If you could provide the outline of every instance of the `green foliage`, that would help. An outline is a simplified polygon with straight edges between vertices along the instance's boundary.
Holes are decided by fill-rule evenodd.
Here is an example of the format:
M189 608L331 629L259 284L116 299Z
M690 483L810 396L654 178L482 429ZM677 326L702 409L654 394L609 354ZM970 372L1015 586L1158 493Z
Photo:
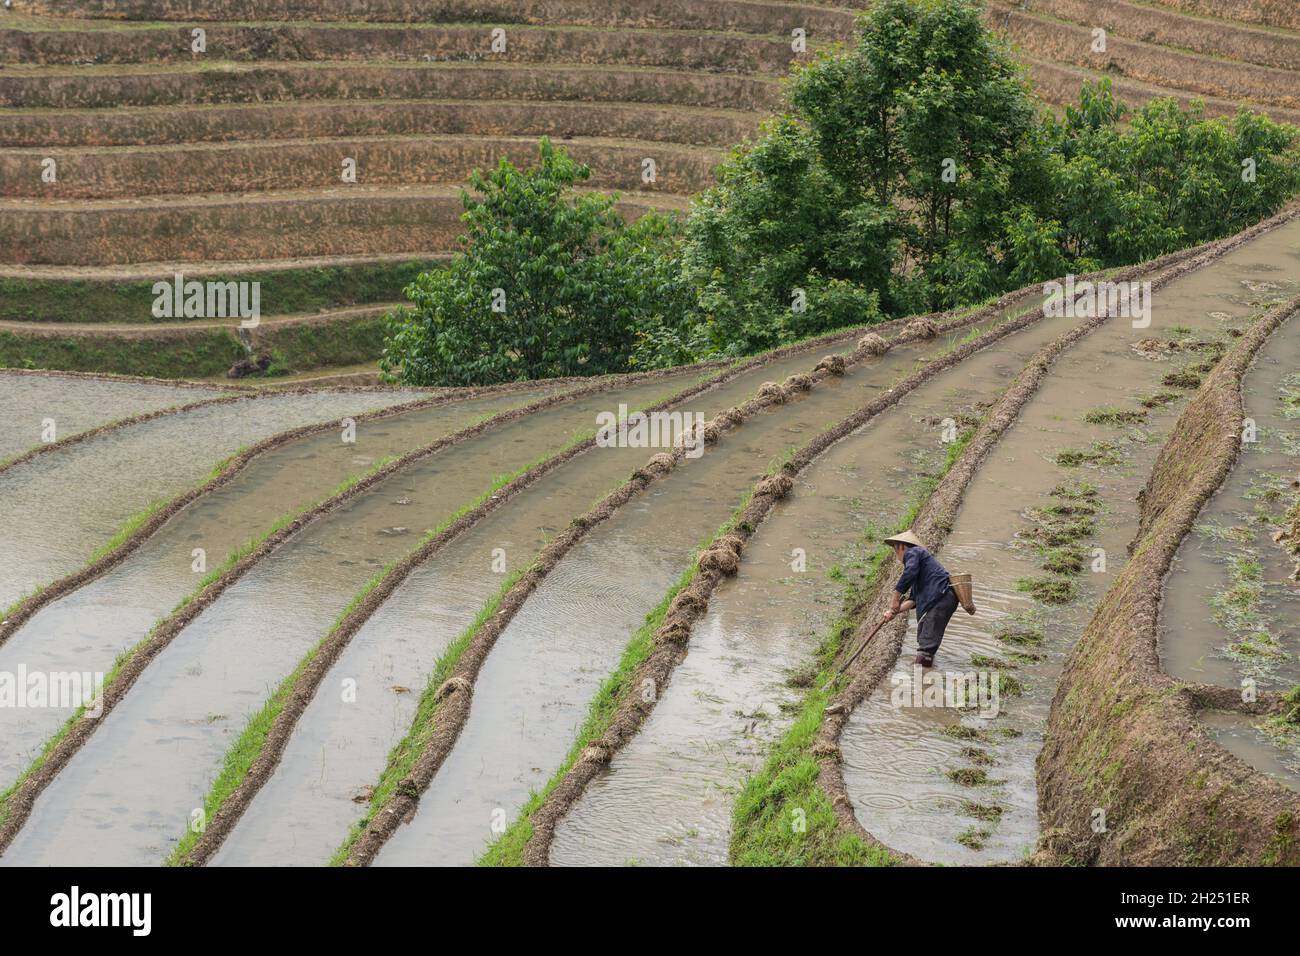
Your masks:
M756 140L737 146L718 169L717 184L698 196L684 225L653 215L629 227L613 212L611 197L565 195L588 171L543 142L540 168L524 173L504 162L491 176L474 178L484 200L465 198L471 245L444 274L423 276L406 291L415 307L392 317L384 367L411 384L470 384L544 375L587 374L751 354L816 334L908 314L960 307L1051 278L1124 266L1240 231L1279 209L1300 187L1300 151L1295 130L1244 110L1232 119L1207 119L1199 103L1186 110L1173 99L1155 99L1127 116L1106 79L1085 86L1061 118L1041 108L1004 43L985 28L974 0L879 0L861 16L855 45L829 49L789 78L785 111L764 124ZM491 312L492 289L506 290L507 312Z
M758 142L737 149L721 169L719 185L702 196L688 221L683 266L703 290L699 311L712 326L710 340L746 343L752 327L788 314L791 290L839 280L864 301L873 294L887 315L955 307L1056 276L1129 264L1239 231L1278 209L1300 186L1295 131L1243 110L1234 120L1207 120L1199 104L1185 110L1173 99L1153 100L1127 118L1106 80L1086 86L1062 119L1038 108L1007 49L982 26L978 6L968 0L881 0L862 16L855 47L830 50L796 73L788 89L788 111L765 126ZM1254 161L1254 181L1242 176L1246 159Z
M1047 114L1039 137L1049 156L1052 190L1036 203L1039 215L1055 215L1062 224L1061 244L1066 253L1107 267L1136 262L1242 230L1277 210L1300 187L1295 132L1243 108L1233 120L1207 119L1199 102L1186 111L1173 99L1154 99L1132 114L1127 130L1118 125L1124 114L1114 98L1108 80L1082 87L1079 106L1068 108L1061 122ZM1254 181L1246 181L1242 164L1247 160L1255 162Z
M684 336L699 357L748 354L831 329L868 322L878 316L880 292L889 283L888 257L879 253L889 239L888 210L852 205L850 193L820 164L811 133L788 116L765 123L760 141L736 150L718 172L719 184L703 194L692 210L681 252L682 270L698 294L698 311Z
M545 377L600 374L627 369L635 328L653 324L688 301L677 270L665 253L675 225L653 214L629 226L615 210L617 195L572 194L572 187L590 177L590 170L542 139L537 167L522 171L504 159L487 176L475 170L470 183L477 194L463 193L466 250L456 256L446 270L423 274L404 291L412 305L391 315L381 368L411 385L456 385L487 384Z
M710 265L727 277L735 310L746 306L789 311L790 288L836 279L871 295L891 314L922 311L939 302L977 301L998 290L1002 279L985 253L991 224L998 226L1011 184L1009 157L1034 126L1034 108L1008 52L983 28L975 5L953 0L883 0L862 18L856 47L831 50L795 74L789 88L790 112L766 126L759 142L737 151L723 168L720 186L704 195L688 222L687 264L695 253L694 273L708 275ZM711 302L702 300L702 311L715 317ZM709 254L722 247L728 258Z
M204 377L221 375L237 361L247 356L246 350L229 328L215 327L157 338L123 336L109 332L61 335L0 331L0 367L96 372L159 377Z

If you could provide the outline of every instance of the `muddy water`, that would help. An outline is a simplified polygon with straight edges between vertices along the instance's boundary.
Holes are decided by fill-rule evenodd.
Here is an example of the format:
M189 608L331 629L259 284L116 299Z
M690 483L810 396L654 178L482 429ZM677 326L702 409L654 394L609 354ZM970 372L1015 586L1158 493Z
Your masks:
M788 407L756 417L708 455L677 470L584 539L548 577L499 640L478 678L470 718L450 756L421 800L415 819L390 840L376 861L383 865L465 864L474 860L493 836L492 822L514 818L530 791L543 785L571 746L595 688L616 665L629 638L677 578L693 550L727 518L745 490L785 452L806 442L816 431L844 417L910 369L921 350L906 349L824 385Z
M1262 729L1259 719L1232 713L1215 711L1202 714L1202 720L1211 734L1220 745L1247 763L1291 789L1300 790L1300 740L1293 745L1280 743Z
M1272 334L1242 382L1246 413L1257 425L1256 442L1242 442L1242 453L1232 473L1198 517L1194 532L1182 542L1166 585L1161 614L1161 657L1164 670L1177 679L1234 687L1251 678L1261 687L1286 690L1300 682L1300 585L1290 578L1296 563L1271 539L1297 495L1291 483L1300 478L1300 322L1293 318Z
M4 520L0 527L0 607L4 607L50 581L77 569L129 519L152 503L171 498L201 481L216 464L242 448L282 431L411 400L418 396L403 392L379 393L322 393L266 396L169 415L102 435L19 465L0 476L0 501L4 501Z
M192 810L200 805L228 746L278 683L319 639L368 579L419 544L421 537L478 496L495 476L510 472L564 446L577 434L591 431L597 412L619 401L643 406L695 379L693 373L683 381L660 379L620 391L577 400L492 430L478 439L411 465L303 530L237 582L188 626L154 661L120 706L108 715L89 746L80 752L39 800L25 829L3 858L8 863L73 860L144 865L158 862L183 831Z
M787 709L798 697L785 683L790 672L808 660L839 609L843 585L837 574L860 564L904 512L921 475L938 471L944 456L942 419L980 414L975 403L993 401L1037 350L1069 326L1071 319L1045 320L927 383L852 436L837 444L797 478L794 496L781 504L750 541L738 576L723 581L691 639L686 659L679 665L640 734L625 747L558 826L550 860L557 865L726 865L733 801L745 778L759 767L771 743L788 728ZM806 554L806 570L797 573L791 566L796 547Z
M1102 593L1122 567L1136 524L1136 496L1183 401L1152 412L1141 426L1091 425L1082 416L1099 405L1135 409L1137 397L1160 390L1163 374L1195 357L1158 361L1138 355L1130 346L1141 338L1170 337L1176 324L1203 338L1256 313L1260 298L1279 294L1258 284L1290 285L1295 274L1300 223L1264 237L1215 264L1167 286L1156 294L1151 329L1134 330L1128 320L1111 320L1058 359L1045 383L975 477L940 557L951 571L974 573L978 616L956 612L931 675L1009 674L1023 683L1022 695L999 694L995 717L939 705L915 706L915 620L894 674L855 711L841 741L845 780L859 820L886 844L930 861L966 864L1016 860L1032 849L1037 838L1034 762L1061 664ZM1095 484L1104 506L1094 535L1083 546L1105 549L1106 571L1074 576L1079 596L1067 606L1043 606L1015 588L1018 578L1043 576L1037 557L1017 536L1032 527L1026 509L1050 505L1049 490L1071 477ZM1085 448L1096 440L1115 442L1121 455L1119 465L1063 468L1052 459L1063 448ZM1044 632L1041 645L1021 648L1004 645L994 634L1025 618ZM958 782L947 775L984 771L988 783ZM968 741L949 735L958 723L981 737ZM1016 650L1033 652L1037 661L1011 657ZM980 812L998 817L994 823L976 819Z
M293 442L259 455L227 484L203 496L178 513L112 571L44 608L0 647L0 673L15 673L22 666L30 673L87 672L106 673L119 654L133 646L212 570L220 566L227 556L272 525L280 517L323 500L346 479L362 474L386 457L400 455L507 408L528 403L536 394L519 392L408 412L356 425L355 442L344 443L342 430L333 430ZM0 790L11 783L68 716L68 707L0 710ZM203 564L195 564L194 549L203 549Z
M262 789L214 859L214 865L319 864L328 860L365 807L353 801L378 779L390 749L408 731L415 705L439 655L469 624L509 571L526 566L547 540L643 464L650 453L644 449L601 448L585 454L552 473L415 571L355 636L296 727L276 774ZM809 369L818 356L805 353L747 373L686 403L685 410L711 416L752 396L760 383ZM344 680L355 681L356 695L340 693ZM503 562L492 568L495 549L501 549Z
M131 416L217 397L226 393L219 389L180 388L164 384L146 384L69 376L6 374L0 371L0 463L43 443L66 438L104 424Z

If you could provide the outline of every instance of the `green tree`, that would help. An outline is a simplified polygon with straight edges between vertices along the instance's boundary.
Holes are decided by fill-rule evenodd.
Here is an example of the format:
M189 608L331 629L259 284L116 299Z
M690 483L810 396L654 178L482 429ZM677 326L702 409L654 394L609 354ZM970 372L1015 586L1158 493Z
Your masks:
M1068 107L1062 120L1044 117L1041 138L1052 172L1051 182L1034 203L1040 217L1059 222L1062 248L1078 270L1132 263L1237 232L1273 213L1300 188L1300 164L1297 160L1294 131L1243 109L1233 120L1207 119L1199 102L1184 110L1174 99L1154 99L1129 115L1116 100L1108 79L1082 87L1078 107ZM1119 125L1127 117L1128 129Z
M1060 117L1038 105L1003 42L984 28L979 6L971 0L878 0L859 19L856 43L826 51L790 77L786 111L763 124L756 139L736 147L718 169L717 184L697 197L685 224L653 215L628 226L614 209L614 197L572 193L589 172L543 140L538 168L523 172L506 163L472 181L481 198L465 196L468 247L446 271L423 275L405 291L413 306L391 317L383 367L411 384L470 384L679 364L705 358L745 355L831 330L897 315L970 305L1009 289L1076 272L1126 265L1233 233L1271 214L1300 189L1296 131L1244 110L1231 120L1207 119L1198 104L1184 110L1174 99L1153 100L1130 114L1118 103L1108 80L1087 84Z
M801 331L824 331L840 320L871 322L879 308L894 314L980 299L1000 289L1006 269L988 250L1005 236L1004 217L1019 190L1035 183L1027 171L1013 176L1013 168L1041 163L1019 155L1036 124L1035 109L1018 70L1001 43L982 27L978 6L965 0L882 0L860 18L857 44L849 50L833 49L795 73L789 86L789 112L765 125L758 141L735 151L719 172L719 185L702 196L689 217L683 255L686 271L701 290L700 312L713 329L707 339L716 351L775 344ZM797 288L820 302L795 322L789 306Z
M764 125L757 141L734 150L719 172L719 185L700 196L687 223L682 252L683 270L698 291L697 310L685 313L675 340L685 353L738 354L856 321L969 305L1004 291L1064 274L1130 264L1238 231L1274 212L1300 188L1295 131L1244 110L1232 121L1206 119L1199 104L1185 110L1174 99L1154 100L1128 115L1107 80L1086 85L1061 118L1037 104L1005 45L983 26L979 7L969 0L878 0L860 19L855 45L829 50L792 75L786 113ZM804 293L810 308L800 315L789 308L794 293ZM670 352L671 330L662 329L656 347Z
M807 130L787 116L768 121L758 142L738 149L718 170L718 184L704 193L692 209L680 255L684 277L697 292L698 307L682 316L693 350L702 356L747 354L833 328L871 320L877 313L878 289L888 284L889 264L877 251L889 242L890 228L876 217L874 207L850 208L844 187L831 178L817 156Z
M590 170L543 138L536 167L522 171L504 159L487 175L474 171L470 192L462 193L465 249L444 269L423 274L403 291L412 305L390 315L381 369L409 385L476 385L545 377L601 374L628 368L637 327L662 322L665 313L677 314L692 301L670 251L676 225L662 216L648 216L630 226L615 209L617 196L574 192L574 186L590 177Z

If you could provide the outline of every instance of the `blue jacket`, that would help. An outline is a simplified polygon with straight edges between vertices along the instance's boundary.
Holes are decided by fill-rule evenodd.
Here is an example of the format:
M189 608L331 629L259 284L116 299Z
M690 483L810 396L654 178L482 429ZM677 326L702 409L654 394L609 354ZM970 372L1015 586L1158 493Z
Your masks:
M904 560L904 570L896 585L896 591L905 596L911 590L918 620L941 598L950 585L949 573L926 548L913 545L906 550Z

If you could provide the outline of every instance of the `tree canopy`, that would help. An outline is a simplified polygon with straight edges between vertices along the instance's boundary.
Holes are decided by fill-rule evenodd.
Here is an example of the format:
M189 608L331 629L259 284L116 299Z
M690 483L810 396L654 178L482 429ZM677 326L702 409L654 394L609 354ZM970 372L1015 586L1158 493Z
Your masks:
M966 306L1014 288L1066 274L1130 264L1239 231L1272 213L1300 189L1297 131L1243 109L1232 119L1208 119L1199 104L1186 109L1171 99L1157 99L1128 114L1106 80L1083 86L1078 101L1058 115L1040 106L1005 43L986 29L972 0L880 0L861 16L855 45L829 49L791 75L784 110L764 123L755 139L736 146L717 170L717 184L697 196L684 223L653 214L630 226L614 210L615 197L573 191L590 173L544 139L536 168L521 171L506 162L471 183L480 196L465 195L467 246L446 271L426 274L405 291L413 306L392 318L383 366L411 384L472 384L554 375L590 374L749 354L819 333L905 314Z

